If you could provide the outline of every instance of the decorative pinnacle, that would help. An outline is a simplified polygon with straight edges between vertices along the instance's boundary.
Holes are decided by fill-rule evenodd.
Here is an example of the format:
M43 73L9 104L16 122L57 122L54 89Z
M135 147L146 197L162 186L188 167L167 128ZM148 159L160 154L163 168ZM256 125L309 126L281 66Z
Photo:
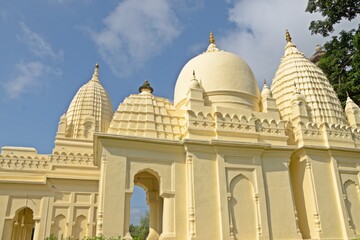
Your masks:
M99 81L99 64L97 63L96 62L94 72L92 76L92 79L90 80Z
M349 99L349 94L347 90L346 93L346 94Z
M210 44L215 44L215 40L214 36L212 32L210 32L210 36L209 40Z
M267 85L266 79L264 79L264 85Z
M151 87L149 82L147 81L149 80L145 80L142 86L140 88L139 86L139 91L140 93L144 92L148 92L152 93L153 92L153 88Z
M292 39L290 34L288 30L286 28L286 40L288 43L291 42Z
M193 79L196 79L195 70L193 70Z

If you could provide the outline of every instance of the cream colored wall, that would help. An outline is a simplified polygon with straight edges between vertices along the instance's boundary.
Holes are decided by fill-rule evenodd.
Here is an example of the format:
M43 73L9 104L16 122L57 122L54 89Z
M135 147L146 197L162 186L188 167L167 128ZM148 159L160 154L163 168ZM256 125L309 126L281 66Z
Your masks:
M298 228L298 223L296 219L295 206L293 199L293 194L289 170L290 156L293 150L287 149L270 149L264 151L261 156L262 169L264 176L264 190L267 197L267 207L269 219L270 237L272 239L294 239L301 238Z
M351 180L355 187L359 182L359 171L358 167L359 163L358 152L336 150L316 149L306 148L292 155L291 166L291 174L295 200L298 214L300 228L303 238L338 239L352 239L359 235L351 225L360 219L360 215L353 208L354 219L350 219L347 204L346 181ZM357 191L357 200L353 199L354 204L357 205L359 200L360 195Z
M125 237L125 239L130 237L128 231L130 214L130 199L134 185L134 177L138 172L146 171L157 177L160 185L159 190L159 197L164 199L168 198L172 200L174 206L171 208L171 201L164 200L163 204L169 204L163 207L169 210L163 218L167 220L167 226L163 226L168 232L162 234L161 239L175 239L175 230L176 232L176 239L185 239L186 231L184 205L186 196L182 190L185 186L179 186L185 184L184 165L184 152L180 146L170 144L165 146L163 141L150 143L143 141L129 141L125 139L115 139L101 139L102 149L98 152L99 156L105 156L106 160L103 203L104 209L103 227L102 231L105 236L113 236L120 235ZM180 188L175 194L175 187ZM169 221L173 221L172 225Z
M207 147L186 145L187 150L193 157L193 182L195 217L195 233L197 238L209 239L213 238L220 239L220 216L221 212L219 210L219 194L216 160L216 156L213 148ZM214 226L210 228L209 226Z
M33 212L33 217L35 221L35 228L34 239L43 239L51 234L51 230L55 222L56 215L64 214L66 222L66 228L64 237L72 236L76 237L75 231L80 232L80 236L91 236L95 235L94 229L96 221L97 195L97 181L89 181L52 179L45 184L34 184L29 181L26 184L26 175L23 182L13 183L0 183L0 203L2 207L0 209L0 221L1 225L0 232L1 239L10 239L15 214L20 210L26 207L30 208ZM79 216L83 216L85 220L81 226L76 225L76 221Z

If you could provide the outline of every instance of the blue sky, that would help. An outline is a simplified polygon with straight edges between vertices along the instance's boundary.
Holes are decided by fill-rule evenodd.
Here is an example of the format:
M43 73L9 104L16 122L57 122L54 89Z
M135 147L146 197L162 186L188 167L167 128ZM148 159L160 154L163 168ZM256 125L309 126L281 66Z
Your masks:
M271 82L284 51L285 42L284 31L288 28L299 50L311 57L316 44L323 44L327 40L319 36L311 36L308 28L310 21L318 16L305 13L307 0L171 0L127 0L123 1L107 0L103 1L87 0L34 0L30 1L16 0L9 1L1 0L0 5L0 117L0 146L24 146L35 147L41 153L51 153L59 118L66 111L71 100L79 88L90 79L96 62L100 63L100 80L110 95L115 109L129 94L137 93L139 87L145 79L149 80L154 89L154 95L173 99L173 89L180 70L187 61L205 50L208 45L209 31L214 32L218 47L223 50L231 51L241 56L252 68L261 88L263 79ZM140 209L133 209L133 216L144 210L144 201L135 203ZM350 25L345 22L342 26Z

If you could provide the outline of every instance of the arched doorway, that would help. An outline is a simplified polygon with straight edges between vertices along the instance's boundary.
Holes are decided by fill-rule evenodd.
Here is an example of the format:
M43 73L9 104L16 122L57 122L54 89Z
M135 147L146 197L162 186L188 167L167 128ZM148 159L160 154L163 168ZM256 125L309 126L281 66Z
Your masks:
M149 240L157 240L162 232L162 221L163 201L159 194L159 178L154 174L147 171L143 171L138 173L134 176L134 184L144 189L146 196L146 200L149 207L149 234L146 239Z
M134 240L135 236L136 237L140 239L144 239L148 236L149 230L149 207L147 203L145 190L141 187L134 185L134 186L130 202L130 233Z
M33 240L34 230L35 223L33 217L33 210L27 207L20 209L16 212L16 213L14 218L12 231L11 240Z

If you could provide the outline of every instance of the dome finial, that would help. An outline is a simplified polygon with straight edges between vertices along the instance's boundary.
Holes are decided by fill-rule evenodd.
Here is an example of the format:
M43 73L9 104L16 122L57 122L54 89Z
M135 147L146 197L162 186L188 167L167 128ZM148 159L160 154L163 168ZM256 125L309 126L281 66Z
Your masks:
M210 32L209 45L206 52L215 52L219 51L219 50L215 44L215 40L214 36L212 32Z
M151 93L153 92L153 88L151 87L149 82L147 81L149 80L145 80L142 86L140 87L139 88L139 92L141 93L148 92L146 93Z
M99 64L97 63L96 62L94 72L92 76L92 79L91 80L95 81L99 81Z
M209 41L210 44L215 44L215 40L214 36L212 32L210 32L210 36Z
M290 34L288 30L286 28L286 40L288 43L291 42L292 39Z

